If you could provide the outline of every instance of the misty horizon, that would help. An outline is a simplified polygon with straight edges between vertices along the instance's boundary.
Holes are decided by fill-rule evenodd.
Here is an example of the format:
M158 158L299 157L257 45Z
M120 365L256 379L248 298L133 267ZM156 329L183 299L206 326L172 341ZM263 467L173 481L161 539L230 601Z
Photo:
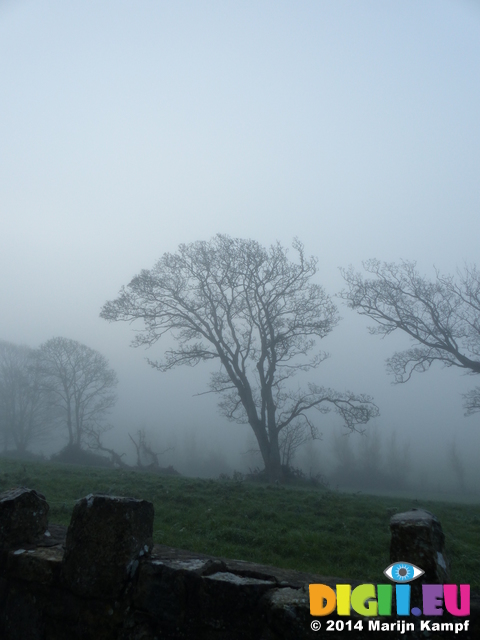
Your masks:
M182 244L211 239L216 233L289 247L296 236L319 262L315 280L335 299L342 321L319 345L331 357L303 378L334 388L372 395L381 415L366 425L367 436L381 438L384 458L394 432L400 449L409 444L410 482L444 490L458 482L447 457L454 444L466 469L465 484L468 492L479 486L476 457L480 443L480 414L464 417L462 395L475 385L475 378L438 366L396 386L385 370L385 359L410 344L406 336L395 334L382 339L368 334L369 321L347 308L337 295L345 285L338 268L361 269L362 261L374 258L388 262L412 260L427 279L435 278L435 269L452 276L466 264L478 264L480 141L478 63L480 59L480 9L473 3L429 2L302 3L298 7L286 2L147 4L85 2L75 7L53 0L37 5L31 1L11 0L0 6L0 71L3 89L0 103L2 232L0 239L2 290L1 340L34 348L57 336L75 340L101 353L118 376L118 401L107 419L113 426L104 441L135 460L128 434L145 427L159 450L174 447L161 458L182 472L200 474L245 471L262 461L246 452L254 446L250 426L229 423L218 413L215 395L202 395L210 364L158 373L144 360L158 358L169 344L169 336L149 350L130 348L137 326L118 323L110 325L99 317L100 308L137 274ZM300 451L293 462L304 470L332 474L335 470L334 435L343 432L334 414L313 417L324 439ZM50 455L66 443L60 430L55 441L35 448ZM353 451L361 457L361 436L349 436Z

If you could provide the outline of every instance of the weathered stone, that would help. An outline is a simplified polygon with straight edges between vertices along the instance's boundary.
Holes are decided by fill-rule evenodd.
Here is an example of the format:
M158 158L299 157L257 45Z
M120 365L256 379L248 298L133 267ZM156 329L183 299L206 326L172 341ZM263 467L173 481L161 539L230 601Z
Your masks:
M308 586L306 585L300 589L293 589L290 587L285 587L272 590L266 594L264 598L263 607L268 627L280 637L291 637L299 640L310 637L315 637L310 628L311 619L309 604Z
M354 580L303 573L155 545L150 556L140 562L134 580L113 597L111 583L106 580L104 592L99 587L99 579L121 574L118 584L125 584L125 567L136 560L143 548L138 543L135 550L125 550L125 534L141 539L135 521L142 521L142 508L137 501L90 495L79 504L70 528L69 553L75 556L80 572L85 571L94 582L77 584L65 580L63 569L65 527L50 525L49 536L39 536L34 544L0 549L0 640L156 640L162 638L170 640L252 640L308 640L320 637L310 626L314 618L309 613L308 584L322 583L333 587L346 582L354 588L358 583ZM394 640L405 636L395 629L397 618L394 607L391 615L377 621L393 625L379 634L370 631L366 619L352 612L349 622L363 622L363 630L350 630L345 618L334 613L326 619L320 618L321 632L338 640L366 640L380 634L383 640ZM422 553L428 537L425 530L438 537L434 515L415 512L413 516L398 514L399 522L394 522L395 536L400 526L425 537ZM462 640L478 640L480 636L480 598L472 594L468 629L461 632ZM415 556L411 545L391 559L409 561L425 569L426 557ZM412 639L420 637L418 629L407 636ZM434 633L441 640L454 636ZM89 573L92 557L95 563L95 571ZM452 621L445 612L440 621ZM91 551L93 545L95 554L85 554L85 547ZM463 619L455 618L453 622L463 624ZM109 574L108 563L114 565ZM119 548L124 550L119 559Z
M390 559L392 563L402 561L416 565L425 572L418 583L440 584L448 582L448 565L444 548L445 537L440 523L436 516L428 511L419 509L412 509L411 511L395 514L390 521L391 536Z
M31 489L22 487L9 490L0 494L0 546L7 547L13 546L23 543L32 543L46 531L48 523L48 513L49 507L43 495Z
M70 525L67 532L64 562L64 577L70 589L80 595L91 597L109 598L114 597L122 591L128 578L134 575L141 559L150 553L152 547L153 523L154 512L152 503L142 500L102 495L90 495L77 502L73 511Z
M55 584L59 581L63 555L63 548L59 547L37 547L33 549L23 549L21 548L11 552L8 557L6 575L10 577L14 577L29 582L35 582L39 584Z
M36 594L21 588L13 587L9 592L5 602L5 614L0 624L1 640L44 640L44 625L42 619L42 612L38 606Z
M226 570L206 576L202 581L202 587L197 598L197 607L192 611L196 625L202 624L208 629L223 629L225 635L233 639L245 637L255 638L259 631L259 622L262 618L262 596L277 586L276 579L264 579L241 575Z

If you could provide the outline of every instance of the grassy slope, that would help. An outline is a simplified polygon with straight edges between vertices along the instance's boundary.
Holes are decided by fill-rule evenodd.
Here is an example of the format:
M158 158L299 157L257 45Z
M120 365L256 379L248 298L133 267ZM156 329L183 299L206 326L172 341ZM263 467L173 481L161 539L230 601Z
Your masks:
M389 563L389 520L393 510L404 511L416 506L431 510L440 519L446 538L446 551L451 563L451 577L453 583L470 583L474 592L480 593L480 506L452 504L399 498L358 495L315 489L276 487L243 482L183 478L49 463L31 463L0 459L0 491L20 485L36 489L45 495L50 506L49 521L68 525L75 500L91 493L103 493L147 499L153 502L155 507L154 542L209 554L253 561L276 566L377 583L384 581L383 570Z

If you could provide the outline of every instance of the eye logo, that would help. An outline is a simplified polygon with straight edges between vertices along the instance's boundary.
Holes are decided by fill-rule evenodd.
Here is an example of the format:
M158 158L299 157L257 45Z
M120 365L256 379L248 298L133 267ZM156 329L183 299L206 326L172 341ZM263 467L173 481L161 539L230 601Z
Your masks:
M385 576L394 582L401 583L408 583L424 574L424 571L412 564L407 562L396 562L387 567L384 571Z

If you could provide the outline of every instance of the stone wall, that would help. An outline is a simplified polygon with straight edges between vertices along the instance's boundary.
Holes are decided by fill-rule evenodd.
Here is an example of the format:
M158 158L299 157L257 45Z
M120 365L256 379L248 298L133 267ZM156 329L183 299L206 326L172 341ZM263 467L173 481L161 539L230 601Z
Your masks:
M348 580L284 570L241 561L213 557L152 544L153 505L146 501L91 494L76 503L69 528L47 523L48 505L44 497L32 490L21 488L0 495L0 638L7 640L144 640L185 638L203 640L300 640L308 638L369 638L426 637L418 634L400 634L396 631L368 632L365 618L351 616L352 625L363 619L364 631L326 631L324 618L321 632L312 632L309 608L308 585L312 583L334 585ZM428 559L430 553L438 560L439 547L443 558L443 535L428 513L396 514L392 522L392 555L410 553L433 572L439 567ZM455 636L468 640L480 637L478 601L473 598L470 630ZM454 637L450 634L434 633L438 640ZM381 619L391 623L395 617ZM341 619L331 614L330 620ZM351 580L352 587L359 583Z

